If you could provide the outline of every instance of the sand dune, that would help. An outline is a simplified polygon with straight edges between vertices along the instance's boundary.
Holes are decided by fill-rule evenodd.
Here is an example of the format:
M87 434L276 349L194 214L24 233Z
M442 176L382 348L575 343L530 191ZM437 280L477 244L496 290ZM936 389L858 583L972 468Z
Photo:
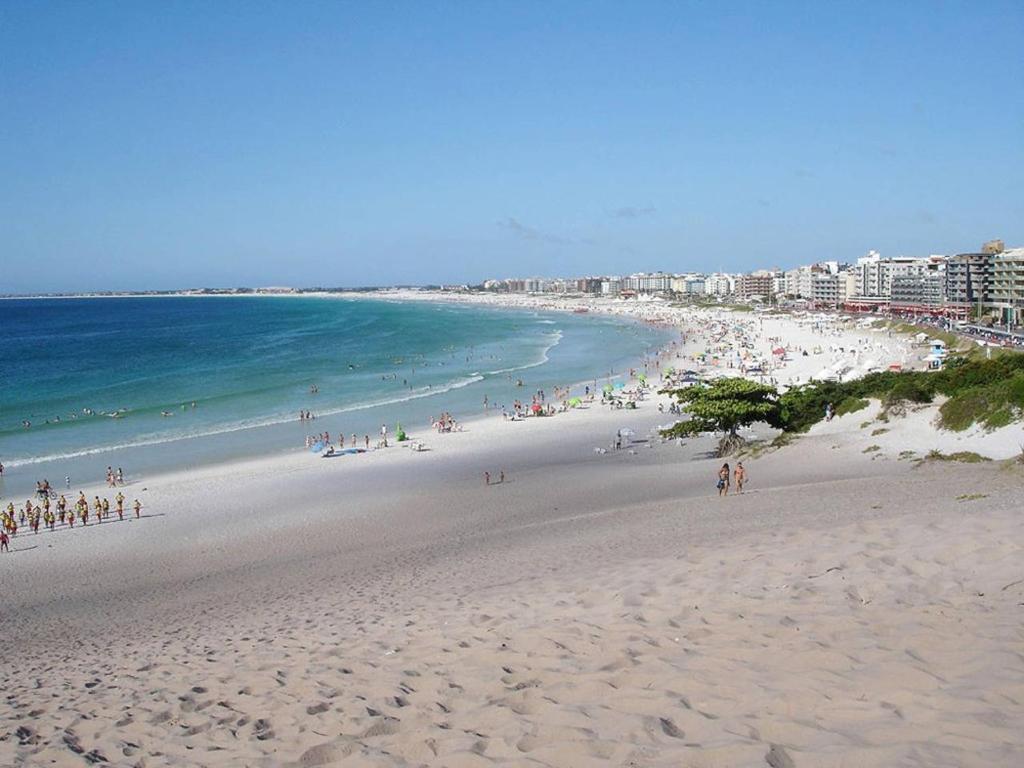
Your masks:
M104 605L107 630L78 633L72 625L28 649L9 649L0 748L4 764L24 765L323 765L772 766L1015 765L1024 757L1024 663L1020 654L1024 561L1018 475L992 468L923 468L909 478L890 476L768 487L725 501L700 495L680 502L630 505L597 517L560 516L450 548L441 558L378 548L377 558L390 575L354 578L328 556L316 555L319 580L284 581L276 591L258 574L251 579L256 593L213 610L203 604L202 578L181 587L196 593L195 610L172 608L159 629L134 624L131 602ZM955 490L985 487L985 499L961 500ZM770 523L749 534L734 533L756 519ZM765 459L758 471L774 473L773 459Z

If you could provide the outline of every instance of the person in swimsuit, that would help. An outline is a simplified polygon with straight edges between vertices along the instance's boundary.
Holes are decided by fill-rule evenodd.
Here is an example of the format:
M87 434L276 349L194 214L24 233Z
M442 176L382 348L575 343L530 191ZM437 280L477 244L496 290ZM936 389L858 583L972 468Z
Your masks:
M742 493L744 484L746 480L745 470L743 466L742 462L738 462L734 471L734 480L737 493Z
M728 494L730 482L730 468L728 463L724 463L718 474L718 480L717 485L719 496L724 496Z
M5 531L0 530L0 552L9 552L9 537Z
M135 498L133 506L135 514L136 519L140 519L141 502Z

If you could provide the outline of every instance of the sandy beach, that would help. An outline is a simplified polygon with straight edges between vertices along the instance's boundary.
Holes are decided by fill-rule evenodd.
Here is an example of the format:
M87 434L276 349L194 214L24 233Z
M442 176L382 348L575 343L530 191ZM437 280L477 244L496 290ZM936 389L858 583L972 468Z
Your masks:
M327 461L304 453L143 478L124 490L144 503L142 519L16 536L10 555L0 555L5 656L0 724L0 765L490 766L769 766L1018 765L1024 758L1024 678L1019 611L1024 599L1020 466L1008 463L960 464L920 460L937 434L925 409L889 423L885 436L871 436L863 412L819 425L788 447L746 460L751 485L743 496L716 497L713 437L663 443L655 429L670 422L665 397L649 396L634 410L592 406L512 423L495 414L465 419L462 433L410 429L429 449L420 453L400 447ZM749 319L752 348L737 361L705 354L718 338L710 323L651 306L636 316L677 326L688 342L660 358L660 364L736 373L784 336L788 354L764 376L793 384L846 359L913 365L918 353L902 340L863 329L803 328L786 319ZM623 450L611 446L623 426L637 435ZM483 472L505 473L506 482L485 486ZM991 435L964 438L976 449ZM1009 451L1012 434L991 443Z

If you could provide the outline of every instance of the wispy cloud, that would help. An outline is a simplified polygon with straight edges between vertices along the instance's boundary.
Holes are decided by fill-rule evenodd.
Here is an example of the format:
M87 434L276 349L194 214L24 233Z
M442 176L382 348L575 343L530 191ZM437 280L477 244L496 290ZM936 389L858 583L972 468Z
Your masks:
M610 212L610 217L617 219L634 219L653 214L657 210L653 207L638 207L628 206L616 209Z
M579 243L589 244L588 240L575 240L567 238L529 226L512 217L507 217L498 222L499 226L508 230L521 239L560 245L569 245Z

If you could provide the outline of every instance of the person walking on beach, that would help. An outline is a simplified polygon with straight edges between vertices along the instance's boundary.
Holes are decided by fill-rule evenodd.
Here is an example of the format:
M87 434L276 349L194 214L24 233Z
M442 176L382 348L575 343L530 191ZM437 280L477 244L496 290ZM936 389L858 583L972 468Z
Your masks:
M0 552L9 552L9 537L6 532L7 531L0 530Z
M139 500L135 498L134 502L133 507L136 519L140 519L141 504Z
M488 486L491 484L490 479L490 475L489 471L485 471L484 473L485 485Z
M742 462L738 462L734 471L734 480L737 493L742 493L744 484L746 480L745 470L743 466Z
M718 478L717 487L719 492L719 496L724 496L728 494L730 482L730 468L728 463L724 463L718 474Z

